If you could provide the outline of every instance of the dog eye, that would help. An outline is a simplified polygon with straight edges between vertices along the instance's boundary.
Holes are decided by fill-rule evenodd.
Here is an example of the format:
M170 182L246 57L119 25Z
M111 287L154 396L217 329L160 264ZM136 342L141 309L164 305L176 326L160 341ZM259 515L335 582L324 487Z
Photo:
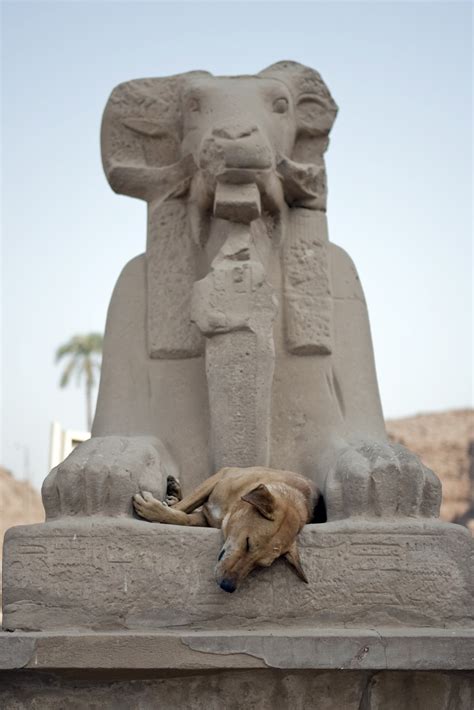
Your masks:
M225 548L222 548L222 549L218 557L218 561L220 561L224 555L225 553Z
M246 552L249 552L250 550L250 544L249 537L247 537L246 540Z
M276 99L273 103L273 111L276 113L282 114L287 112L289 105L288 101L285 97L281 97Z

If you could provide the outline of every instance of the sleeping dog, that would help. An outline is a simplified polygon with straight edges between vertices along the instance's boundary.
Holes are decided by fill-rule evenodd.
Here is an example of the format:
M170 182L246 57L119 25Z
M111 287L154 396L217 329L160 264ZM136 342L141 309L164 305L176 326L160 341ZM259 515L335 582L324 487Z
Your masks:
M309 480L296 473L260 467L246 468L224 468L201 484L196 491L179 500L179 485L175 479L168 479L168 494L175 494L164 503L154 498L151 493L145 491L134 496L133 504L138 515L150 521L178 525L209 526L223 529L224 544L220 552L216 568L216 581L224 591L233 592L244 578L256 567L268 567L279 557L284 557L303 581L308 581L301 565L296 542L296 537L305 524L312 521L320 492Z

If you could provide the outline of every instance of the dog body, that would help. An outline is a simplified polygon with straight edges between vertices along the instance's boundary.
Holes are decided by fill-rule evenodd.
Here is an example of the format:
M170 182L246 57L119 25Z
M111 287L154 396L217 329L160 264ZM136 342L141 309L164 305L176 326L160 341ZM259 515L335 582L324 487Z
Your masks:
M182 525L210 526L223 529L224 542L216 568L216 580L224 591L233 592L241 581L255 568L270 566L275 559L282 556L291 564L300 578L307 581L301 565L296 543L296 537L306 523L311 521L319 493L313 483L302 476L293 472L275 470L262 467L246 468L224 468L207 480L193 493L171 506L159 501L146 491L134 496L134 507L138 514L149 521Z

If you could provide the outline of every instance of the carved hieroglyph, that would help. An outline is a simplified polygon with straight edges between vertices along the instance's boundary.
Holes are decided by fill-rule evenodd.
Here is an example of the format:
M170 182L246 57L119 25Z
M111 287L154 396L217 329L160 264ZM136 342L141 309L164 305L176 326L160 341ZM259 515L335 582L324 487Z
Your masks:
M299 549L309 584L303 584L282 560L246 579L235 595L224 594L216 585L211 570L222 544L220 530L160 525L137 521L101 519L91 526L86 520L52 521L43 525L19 527L7 533L5 551L8 563L5 569L4 625L6 629L55 629L65 627L121 629L196 626L202 628L241 627L244 618L254 627L272 620L281 633L285 627L304 625L307 630L335 625L347 627L397 626L472 627L472 588L470 564L472 542L468 531L460 526L416 519L406 523L355 521L306 526L299 537Z
M219 186L216 191L214 212L222 221L218 226L223 244L213 261L209 273L194 285L192 301L192 318L206 338L206 372L209 390L211 425L211 447L216 471L225 463L239 462L239 466L252 466L254 461L264 464L269 463L271 397L274 363L273 322L277 309L277 300L274 290L270 285L256 246L259 235L252 233L251 223L261 215L259 191L255 185Z

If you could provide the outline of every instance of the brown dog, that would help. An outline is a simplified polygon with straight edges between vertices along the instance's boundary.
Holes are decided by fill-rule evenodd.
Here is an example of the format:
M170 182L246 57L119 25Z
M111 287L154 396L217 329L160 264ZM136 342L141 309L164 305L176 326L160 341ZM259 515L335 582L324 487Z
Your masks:
M150 521L170 524L217 527L223 529L224 545L219 555L216 570L216 581L224 591L233 592L241 581L256 567L269 567L277 557L285 557L303 581L308 581L301 565L296 542L296 537L306 523L311 521L319 493L316 487L308 480L299 474L260 467L247 468L224 468L201 484L195 492L171 506L161 502L145 491L134 496L133 504L138 515Z

